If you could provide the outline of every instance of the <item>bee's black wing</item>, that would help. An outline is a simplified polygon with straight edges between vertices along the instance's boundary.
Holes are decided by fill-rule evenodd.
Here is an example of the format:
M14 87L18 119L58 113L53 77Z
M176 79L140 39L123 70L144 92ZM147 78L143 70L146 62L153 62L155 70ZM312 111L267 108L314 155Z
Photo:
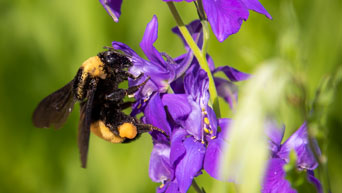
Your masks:
M61 127L65 122L68 116L72 110L76 100L73 95L73 81L70 81L67 85L56 91L45 98L39 103L33 114L32 118L34 126L41 128L47 128L52 126L57 129Z
M80 118L78 134L78 142L82 167L85 168L87 163L87 158L89 143L90 132L91 118L93 101L97 86L97 82L94 78L91 85L87 93L87 101L81 103L80 114Z

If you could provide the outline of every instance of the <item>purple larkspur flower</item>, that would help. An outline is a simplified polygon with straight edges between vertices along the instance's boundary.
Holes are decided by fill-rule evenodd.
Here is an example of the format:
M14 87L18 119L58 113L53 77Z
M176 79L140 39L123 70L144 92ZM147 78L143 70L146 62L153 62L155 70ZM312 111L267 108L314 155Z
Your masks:
M141 57L133 50L128 46L123 43L114 41L112 45L114 49L120 50L127 54L130 58L133 64L129 71L132 74L136 76L143 74L143 76L138 80L129 79L129 85L132 86L142 83L145 79L149 77L150 79L139 92L134 95L138 102L136 104L134 108L134 113L138 112L138 107L140 108L144 103L154 92L165 93L169 87L171 82L172 82L179 77L184 73L191 63L193 56L192 52L188 52L184 54L180 57L174 60L166 54L158 51L153 45L158 37L158 20L156 16L153 16L152 20L147 24L144 35L140 44L141 48L148 59L147 61Z
M247 20L249 15L248 10L252 10L261 14L265 15L267 18L272 19L271 15L270 15L258 0L203 0L203 7L214 34L221 43L229 36L238 32L242 24L242 22ZM172 0L178 2L180 0ZM191 0L187 0L187 2L191 2ZM172 1L170 0L162 0L165 1Z
M306 124L305 122L298 130L294 133L282 144L280 144L283 137L284 131L284 127L279 128L273 124L268 125L266 131L270 139L270 147L272 154L272 156L268 163L263 184L262 193L271 193L275 192L286 193L296 193L297 191L291 187L291 184L285 179L286 173L283 168L289 161L289 154L291 150L294 150L297 156L297 167L299 170L303 170L307 172L307 177L308 181L314 185L319 193L322 193L322 188L319 180L315 178L313 170L318 166L318 164L309 145ZM314 147L316 152L320 155L320 150L315 140L314 142Z
M159 182L163 184L161 188L158 188L158 192L186 192L191 185L194 178L201 174L202 169L206 170L212 177L219 179L218 170L219 166L218 162L223 148L226 143L224 139L225 134L228 129L230 121L229 119L217 119L216 115L208 104L209 99L208 86L208 78L206 72L197 65L193 65L187 72L184 78L184 93L178 94L164 94L156 93L152 96L144 110L144 122L151 124L163 129L168 136L168 138L157 132L152 132L154 147L150 161L150 175L153 181ZM154 153L161 151L160 147L167 148L169 155ZM219 125L222 131L217 131ZM164 176L169 176L166 180ZM154 176L163 176L158 178ZM155 166L160 164L160 167Z
M261 14L265 15L267 18L272 19L271 15L270 15L258 0L203 0L203 7L213 31L213 32L219 41L222 42L229 36L238 32L242 24L242 22L247 20L249 15L249 11L247 10L252 10ZM117 22L121 14L121 8L122 0L99 0L109 14L113 17L114 21ZM170 1L179 2L183 0L162 0L166 2ZM191 2L195 0L185 0L187 2Z

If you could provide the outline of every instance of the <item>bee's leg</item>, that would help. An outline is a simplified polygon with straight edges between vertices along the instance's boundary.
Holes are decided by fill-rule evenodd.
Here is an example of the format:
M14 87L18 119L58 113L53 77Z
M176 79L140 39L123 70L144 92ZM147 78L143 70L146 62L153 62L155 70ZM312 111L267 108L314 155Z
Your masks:
M105 96L105 100L112 101L119 101L123 99L127 94L126 90L121 89L117 89L119 90L116 90L109 94Z
M128 96L133 94L138 91L140 87L144 86L150 78L149 76L144 82L138 85L130 87L126 90L126 92Z
M125 75L130 78L134 80L137 80L141 78L144 74L145 73L142 73L139 75L137 77L130 73L126 71L125 70Z
M125 96L129 96L133 94L138 91L138 89L146 84L146 83L150 78L148 77L144 82L138 85L130 87L129 88L125 90L121 89L116 90L113 92L105 96L105 99L111 101L118 101L124 98Z
M143 133L153 131L158 131L164 134L166 133L161 129L154 126L150 124L147 124L139 123L137 124L136 124L138 131L138 133Z
M176 63L173 58L164 52L161 53L161 54L164 58L165 56L165 58L167 62L172 64L176 64Z
M125 102L121 104L120 105L119 107L121 107L119 108L123 110L133 106L134 103L136 103L136 101L127 101L129 102Z

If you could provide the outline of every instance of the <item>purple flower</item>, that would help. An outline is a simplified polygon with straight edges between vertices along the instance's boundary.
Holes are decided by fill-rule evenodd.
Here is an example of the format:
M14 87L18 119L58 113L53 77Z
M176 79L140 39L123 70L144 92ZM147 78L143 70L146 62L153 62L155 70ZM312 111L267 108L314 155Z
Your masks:
M204 169L213 177L219 179L218 169L220 154L225 143L224 137L230 122L230 119L217 119L215 113L208 105L209 98L208 87L208 78L206 72L197 65L193 65L187 72L183 80L184 89L184 93L178 94L161 94L157 93L152 96L144 110L144 116L143 120L147 123L152 124L164 130L168 138L157 132L152 132L154 147L151 157L150 164L150 175L153 181L160 182L164 185L157 192L186 192L191 185L193 178L201 174L201 170ZM220 125L221 131L216 130ZM168 152L168 154L162 153L155 152Z
M166 94L161 97L158 93L152 96L145 109L144 114L145 116L143 120L147 123L153 124L161 128L168 134L168 138L162 137L164 136L157 132L152 132L154 147L151 156L149 173L153 181L162 183L162 187L158 188L157 192L186 192L190 186L194 177L200 174L200 172L203 166L203 160L205 153L205 147L203 143L198 142L183 129L184 128L179 127L179 123L186 119L190 112L191 108L187 101L186 95L178 94ZM164 106L168 106L168 110L166 113ZM171 120L168 116L172 116Z
M316 189L320 193L322 192L322 188L320 182L315 177L313 171L318 165L318 164L308 143L308 136L307 132L306 123L304 123L295 133L291 135L285 143L281 144L280 143L282 139L284 131L284 128L279 129L274 125L270 124L266 131L270 138L270 142L271 146L272 156L268 163L268 167L266 171L262 192L265 193L277 192L296 193L297 191L291 187L291 184L285 179L286 173L283 168L284 165L289 162L289 154L291 150L294 150L297 155L297 167L299 170L303 170L307 171L307 177L308 181L315 185ZM315 151L320 154L319 146L314 141Z
M112 17L115 22L118 22L121 14L121 8L122 0L100 0L100 2L106 10L111 17Z
M238 89L234 82L242 81L248 79L251 75L241 72L234 68L229 66L221 66L215 69L214 61L207 53L207 59L209 67L213 74L215 74L219 72L223 72L229 80L221 78L215 77L214 76L214 80L218 94L221 97L228 103L231 109L233 109L237 102L238 93ZM201 49L203 42L203 33L202 26L199 20L195 20L186 26L192 37ZM171 84L172 89L178 93L184 93L183 84L183 79L179 80L175 80L175 84ZM187 51L191 51L189 47L177 27L173 27L172 31L181 38ZM179 56L175 61L180 60L188 60L192 58L188 57L185 59L186 55ZM198 62L196 58L193 58L191 66L195 65L198 66Z
M288 162L289 160L288 156L291 150L295 151L297 155L297 164L299 168L309 170L314 170L318 165L317 161L316 161L313 153L309 145L306 123L304 123L296 132L292 134L290 138L287 139L285 143L281 145L280 149L276 156L278 156ZM316 141L314 140L315 145L314 143L315 151L319 154L321 154L320 150Z
M214 34L221 43L229 36L238 32L241 26L242 22L247 20L249 15L248 10L252 10L264 15L270 19L272 18L270 15L258 0L203 0L203 7ZM173 0L177 2L180 0ZM189 0L187 0L187 2L192 2ZM166 1L171 1L169 0L163 0Z
M221 155L223 155L224 149L228 145L227 140L228 142L227 136L228 130L229 132L229 127L231 123L231 119L219 119L218 122L219 127L220 126L221 130L222 131L218 132L217 137L214 139L210 139L207 146L206 153L203 166L206 172L212 177L219 180L223 181L225 179L222 179L220 175L219 170Z
M138 102L134 109L136 110L141 107L144 103L154 92L165 93L173 81L184 73L191 63L193 56L191 52L184 54L179 58L174 60L166 54L160 52L155 48L153 44L157 40L158 36L158 21L156 16L153 16L152 20L147 24L145 32L142 41L140 42L140 46L145 54L149 61L142 58L134 51L128 46L120 42L112 42L113 48L120 50L127 54L131 59L133 63L133 67L130 68L130 73L136 76L143 74L143 77L138 80L129 79L129 85L132 86L139 84L143 81L148 77L151 79L147 83L135 96Z
M170 163L170 148L168 145L159 143L160 144L155 144L150 158L152 160L150 163L149 170L149 174L152 181L157 182L163 183L169 179L173 179L174 173L174 172Z
M256 12L260 13L271 19L272 17L266 10L258 0L203 0L203 4L204 10L208 18L208 20L211 25L213 32L219 41L222 42L229 36L238 32L242 24L242 22L247 20L249 15L248 10L252 10ZM99 0L109 14L112 16L115 22L118 22L121 12L121 8L122 0ZM171 1L179 2L183 0L162 0L167 2ZM187 2L191 2L195 0L185 0Z

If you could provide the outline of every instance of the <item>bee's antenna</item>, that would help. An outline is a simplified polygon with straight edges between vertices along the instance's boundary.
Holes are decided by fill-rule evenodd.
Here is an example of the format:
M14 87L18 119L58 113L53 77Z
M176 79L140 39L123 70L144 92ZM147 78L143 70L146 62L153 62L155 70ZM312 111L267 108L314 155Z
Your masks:
M111 46L105 46L102 48L110 50L114 50L115 49Z

